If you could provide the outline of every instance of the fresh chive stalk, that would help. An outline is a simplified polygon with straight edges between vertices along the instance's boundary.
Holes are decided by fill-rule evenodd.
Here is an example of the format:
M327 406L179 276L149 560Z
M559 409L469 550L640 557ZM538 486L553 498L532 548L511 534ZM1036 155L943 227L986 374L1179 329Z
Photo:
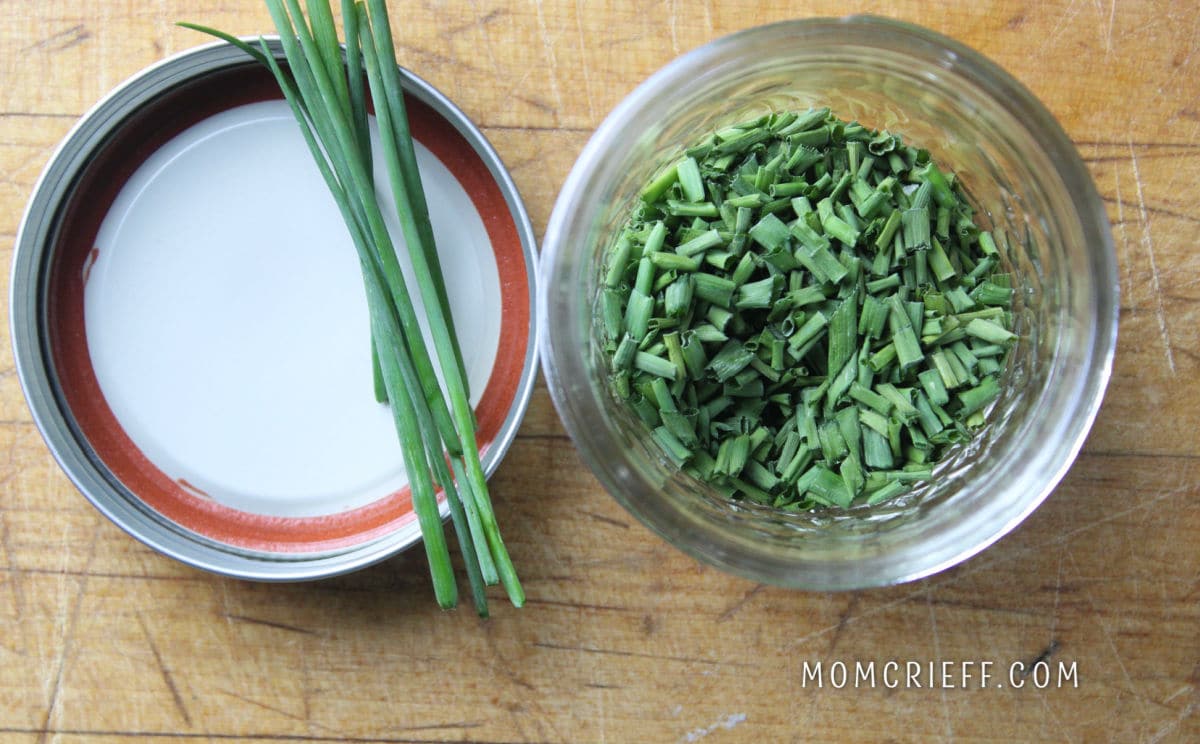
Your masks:
M347 46L339 45L328 0L311 0L306 17L297 0L265 0L285 50L286 68L279 64L263 40L255 47L224 33L192 24L180 24L229 41L271 70L293 112L315 162L343 216L362 267L371 320L372 356L378 398L390 402L439 606L454 607L457 591L435 493L438 485L445 494L477 611L487 616L485 584L501 582L514 606L522 606L525 597L497 526L479 456L467 382L407 118L388 17L382 0L348 3L341 7ZM364 72L381 132L381 151L392 188L395 209L407 244L435 353L426 348L411 293L402 273L374 185L364 85ZM650 320L621 311L616 294L605 294L604 315L615 343L618 327L645 332ZM623 364L636 366L642 352L628 350L639 334L621 335ZM444 393L434 373L435 363L446 382Z

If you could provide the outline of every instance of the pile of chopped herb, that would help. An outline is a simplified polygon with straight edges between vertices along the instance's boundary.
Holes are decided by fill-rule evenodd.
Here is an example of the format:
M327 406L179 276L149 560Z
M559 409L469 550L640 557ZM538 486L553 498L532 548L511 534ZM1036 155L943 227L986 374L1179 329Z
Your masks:
M931 162L928 152L904 144L900 136L839 119L822 109L773 114L715 132L652 180L608 256L599 307L611 369L611 388L649 428L665 456L724 495L792 511L876 503L896 497L929 477L949 446L968 441L1001 391L999 379L1012 343L1012 277L1002 270L994 236L979 228L958 180Z

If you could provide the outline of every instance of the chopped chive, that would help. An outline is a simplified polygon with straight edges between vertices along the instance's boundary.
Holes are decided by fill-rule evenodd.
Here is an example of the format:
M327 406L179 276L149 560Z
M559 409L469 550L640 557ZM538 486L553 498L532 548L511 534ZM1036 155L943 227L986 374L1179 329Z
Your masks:
M694 276L694 288L695 296L720 307L727 309L731 307L734 293L737 288L733 281L714 274L699 273Z
M846 269L827 248L806 243L802 240L794 255L797 260L806 268L823 284L840 282L848 273ZM797 231L794 226L793 232Z
M734 305L739 309L769 308L775 298L775 277L768 277L759 281L741 285L737 290L737 298Z
M829 321L827 317L819 311L812 314L797 331L792 336L788 341L788 345L791 350L796 351L811 341L817 338L818 334L822 333Z
M970 294L971 299L984 306L992 306L1009 307L1012 301L1013 289L998 286L990 282L986 281L979 284Z
M625 331L639 343L644 339L648 331L654 304L654 299L634 289L627 302L626 311L623 326Z
M659 201L678 180L678 164L676 163L665 169L643 189L641 196L642 200L648 204L653 204Z
M653 267L667 271L673 271L694 272L700 270L701 260L699 256L690 257L668 252L652 252L643 258Z
M837 239L845 245L852 247L857 243L859 235L853 227L843 219L834 214L831 196L821 200L816 207L822 227L828 235ZM848 173L846 179L848 184Z
M906 492L908 488L904 482L898 480L888 481L889 482L869 494L866 503L868 505L873 505L890 500Z
M710 202L689 202L673 200L668 200L666 206L666 212L671 215L676 216L695 217L714 218L719 216L719 208L714 204Z
M851 386L848 392L851 397L867 406L882 415L888 415L893 405L887 398L855 382Z
M986 256L994 256L998 254L996 243L991 232L983 231L978 234L978 243L982 253Z
M912 420L918 413L917 409L912 405L908 390L901 390L889 383L881 383L874 388L878 394L887 400L895 409L900 419L906 423Z
M686 463L692 456L692 451L664 426L659 426L652 431L652 436L669 458L678 465Z
M625 334L617 348L613 356L613 366L614 370L628 370L632 365L638 344L629 334Z
M911 367L925 358L912 326L911 320L898 295L892 295L889 299L891 313L890 318L893 325L893 341L895 345L897 358L902 368Z
M690 202L699 202L705 199L705 190L698 165L695 159L691 157L685 157L676 166L676 174L681 189L685 198Z
M787 242L789 237L789 231L787 227L779 218L772 214L768 214L748 230L750 237L769 251L777 248Z
M929 215L926 207L907 209L902 213L901 218L905 247L911 251L920 251L930 248Z
M708 367L709 373L717 382L725 382L729 379L743 370L754 356L753 352L749 351L739 341L731 339L726 344L710 361Z
M936 369L929 369L921 371L918 375L918 378L925 393L928 397L929 401L937 405L944 405L949 402L949 395L943 378Z
M899 273L893 273L881 279L872 281L866 284L867 291L874 295L880 294L883 290L898 288L901 284L901 279Z
M929 260L930 267L933 271L935 276L939 282L946 282L950 279L955 276L957 272L951 264L941 244L937 239L933 239Z
M1003 344L1011 341L1016 338L1016 335L994 321L981 318L974 318L967 323L965 330L970 335L992 344Z
M706 323L698 326L692 329L696 339L702 343L724 343L729 340L728 336L711 324Z
M665 313L668 318L679 318L686 314L692 305L695 284L690 275L684 274L669 285L665 291Z
M605 286L612 288L616 288L625 275L632 245L632 240L626 232L618 241L609 260L609 267L606 275Z
M730 274L729 278L734 284L739 286L749 279L756 268L755 258L754 253L746 252Z
M833 505L844 507L849 506L853 495L846 486L845 481L838 475L823 466L817 465L811 469L817 473L807 485L806 491Z
M969 415L981 409L994 400L999 397L1001 391L995 377L990 376L983 379L978 386L962 392L957 396L961 405L960 415Z
M716 246L721 245L723 241L718 231L714 229L705 232L677 247L675 252L682 256L691 256L705 251Z
M836 310L830 315L828 332L829 346L827 365L828 371L841 370L857 349L857 312L858 306L857 293L853 293L841 302Z
M644 352L639 351L635 354L634 365L639 370L670 380L675 380L677 377L677 368L670 360Z

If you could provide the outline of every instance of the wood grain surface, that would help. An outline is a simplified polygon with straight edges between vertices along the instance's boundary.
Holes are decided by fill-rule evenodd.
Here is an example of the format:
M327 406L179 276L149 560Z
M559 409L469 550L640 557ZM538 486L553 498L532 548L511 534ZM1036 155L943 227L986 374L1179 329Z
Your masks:
M348 577L305 585L261 585L213 577L154 554L100 517L60 472L29 417L12 365L7 322L0 345L0 742L230 741L267 742L568 742L983 741L1200 741L1200 210L1200 9L1195 2L1087 0L940 2L570 1L428 0L392 4L400 59L451 97L483 128L510 168L541 235L558 189L591 131L633 86L678 54L739 28L790 17L873 11L933 27L985 53L1034 91L1075 140L1107 204L1120 259L1120 342L1108 397L1082 454L1060 487L1020 528L983 554L930 579L893 588L842 594L790 592L729 577L682 556L624 513L583 467L540 386L517 441L493 480L499 518L530 597L522 611L496 601L492 620L436 610L419 550ZM202 39L171 24L185 18L245 34L271 30L265 7L256 0L46 0L35 3L0 0L0 263L8 264L20 214L41 168L78 116L132 72ZM1078 686L970 689L816 689L802 678L806 661L991 661L1005 682L1009 663L1039 658L1076 665Z

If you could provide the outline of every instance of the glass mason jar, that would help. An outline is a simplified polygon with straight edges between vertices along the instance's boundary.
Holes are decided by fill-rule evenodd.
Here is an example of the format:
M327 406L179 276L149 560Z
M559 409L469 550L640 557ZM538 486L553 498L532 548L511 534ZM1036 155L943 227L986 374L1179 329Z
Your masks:
M585 147L559 195L542 245L540 309L543 364L554 403L584 460L616 500L664 539L697 558L754 580L817 591L888 585L922 577L963 561L1009 532L1043 501L1071 465L1094 419L1110 374L1117 332L1118 285L1115 252L1103 204L1077 152L1050 113L1016 80L972 50L922 28L876 17L787 21L736 33L677 58L638 87L608 116ZM950 451L931 481L892 503L794 514L727 500L672 465L649 437L648 429L609 390L596 310L604 258L643 187L663 166L713 130L773 111L826 106L841 118L902 134L906 142L927 149L943 170L957 173L983 227L996 230L1005 262L1017 281L1013 329L1020 335L1003 373L1003 392L974 441Z

